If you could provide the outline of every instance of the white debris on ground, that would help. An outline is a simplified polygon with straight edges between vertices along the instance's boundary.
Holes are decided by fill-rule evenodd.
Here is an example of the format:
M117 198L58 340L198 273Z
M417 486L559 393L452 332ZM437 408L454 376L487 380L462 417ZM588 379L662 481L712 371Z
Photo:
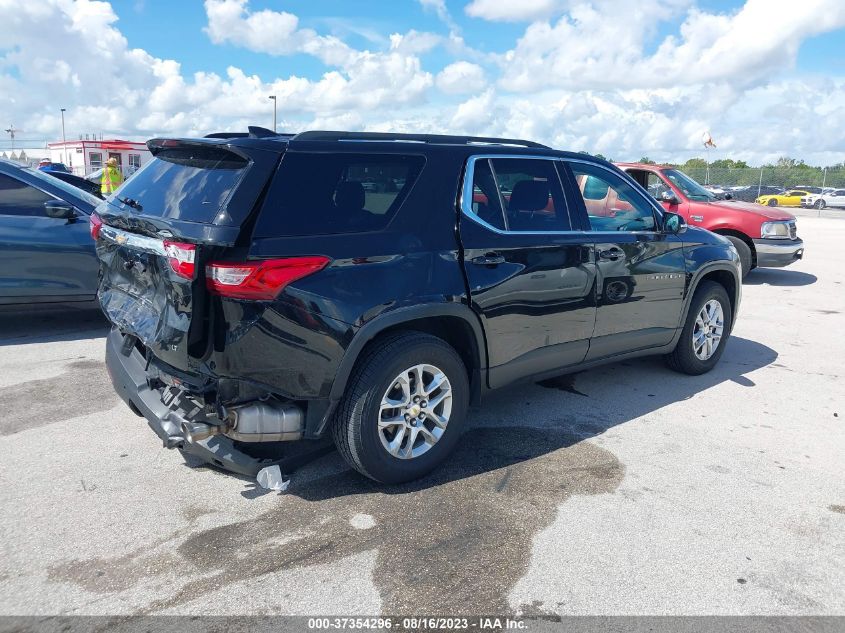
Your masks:
M278 465L274 465L261 469L258 473L256 478L258 485L265 489L279 491L285 491L289 487L290 479L284 478Z

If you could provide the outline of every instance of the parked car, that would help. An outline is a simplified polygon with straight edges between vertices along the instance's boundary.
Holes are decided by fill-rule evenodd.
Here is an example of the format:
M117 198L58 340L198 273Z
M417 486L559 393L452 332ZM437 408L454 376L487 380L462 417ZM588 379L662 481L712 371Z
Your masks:
M710 230L727 238L735 247L742 263L743 279L754 267L780 267L789 265L803 256L804 248L802 240L797 237L796 221L795 216L787 212L736 200L719 200L694 180L676 168L666 166L628 163L619 163L619 167L626 171L641 185L647 188L666 210L680 215L691 224Z
M796 189L800 190L805 191L809 194L819 194L823 193L823 187L800 185L796 185L790 189Z
M91 222L101 263L100 304L114 326L107 338L106 362L116 390L133 411L145 417L164 444L230 470L252 475L275 460L265 456L284 442L332 437L344 458L361 474L393 484L423 476L447 458L460 437L468 405L490 389L646 354L666 354L671 367L688 374L702 374L718 363L735 320L741 297L739 257L728 241L710 232L688 227L681 216L664 211L633 179L603 160L519 140L376 133L306 132L291 138L262 131L249 137L150 140L153 159L115 196L100 204ZM391 193L368 193L364 177L403 179L405 186Z
M766 185L746 185L732 188L730 192L732 199L747 202L755 202L758 197L765 195L770 195L783 193L784 189L782 187Z
M88 193L102 199L103 198L100 185L84 178L68 173L60 171L46 171L43 173L47 173L50 175L87 192Z
M55 172L72 173L68 167L62 163L51 162L49 159L42 159L39 163L38 168L40 171L51 172Z
M52 302L91 301L96 298L98 262L89 232L89 217L99 199L44 172L0 159L0 304L22 304Z
M801 206L801 198L809 195L809 191L791 189L779 194L765 195L761 196L756 199L757 204L773 207L778 206L797 207Z
M801 198L801 206L811 208L823 209L827 207L834 207L845 208L845 189L833 189L821 194L811 194Z

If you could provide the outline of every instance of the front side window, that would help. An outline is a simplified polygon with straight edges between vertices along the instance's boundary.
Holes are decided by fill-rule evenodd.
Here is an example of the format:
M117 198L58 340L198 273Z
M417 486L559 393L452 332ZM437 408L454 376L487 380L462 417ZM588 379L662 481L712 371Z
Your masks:
M656 200L661 201L664 194L667 193L673 194L671 188L667 185L665 181L656 174L649 172L647 176L647 180L646 182L648 191Z
M45 202L53 199L53 197L36 188L21 181L0 173L0 215L23 216L46 216L44 205Z
M269 191L255 230L255 238L353 233L379 230L387 226L416 182L424 164L423 156L336 154L313 154L288 152L284 157Z
M712 201L717 199L715 195L703 187L697 182L680 170L672 169L663 170L664 176L668 178L688 199L695 201Z
M594 165L573 162L569 165L577 182L584 201L592 229L596 231L655 231L656 225L653 208L641 194L630 184L613 172Z

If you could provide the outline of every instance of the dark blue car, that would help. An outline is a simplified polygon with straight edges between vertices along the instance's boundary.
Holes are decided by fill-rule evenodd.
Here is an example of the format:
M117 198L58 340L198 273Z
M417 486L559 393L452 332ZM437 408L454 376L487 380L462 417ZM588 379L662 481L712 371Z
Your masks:
M0 304L7 304L91 301L96 297L98 263L89 228L89 218L99 199L48 174L4 160L0 160Z

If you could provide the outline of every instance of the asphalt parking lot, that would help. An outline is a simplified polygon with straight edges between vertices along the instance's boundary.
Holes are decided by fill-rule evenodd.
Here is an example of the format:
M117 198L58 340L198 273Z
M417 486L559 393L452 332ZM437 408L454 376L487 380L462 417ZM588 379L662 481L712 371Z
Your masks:
M845 479L842 474L845 451L845 220L801 217L798 230L806 243L806 259L787 269L755 271L746 282L740 317L721 364L710 374L693 378L672 373L657 358L626 362L535 385L513 387L494 394L471 417L471 428L447 466L423 481L396 488L379 487L347 469L335 453L296 471L286 494L269 493L251 481L204 467L188 467L177 452L162 449L158 438L113 395L103 364L105 324L94 309L0 313L0 614L490 614L845 614Z

